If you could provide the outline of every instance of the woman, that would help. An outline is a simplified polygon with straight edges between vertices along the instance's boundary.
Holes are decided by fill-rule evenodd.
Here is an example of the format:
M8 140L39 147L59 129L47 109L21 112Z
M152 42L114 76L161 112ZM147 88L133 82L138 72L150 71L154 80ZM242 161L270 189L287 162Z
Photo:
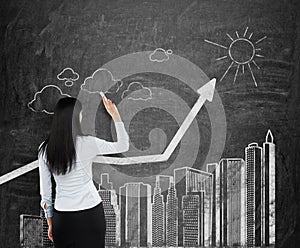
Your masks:
M44 210L48 225L48 236L57 248L68 247L82 247L86 248L101 247L105 248L105 239L106 223L102 201L92 181L92 162L96 155L119 153L127 151L129 147L129 138L115 104L104 96L102 96L103 103L107 111L113 119L116 129L117 137L117 142L109 142L99 138L91 136L83 136L80 125L82 118L82 107L80 102L74 98L63 98L59 100L55 108L51 131L48 137L40 146L38 150L38 155L40 180L41 205ZM51 173L56 183L56 193L54 209L52 205L52 196Z

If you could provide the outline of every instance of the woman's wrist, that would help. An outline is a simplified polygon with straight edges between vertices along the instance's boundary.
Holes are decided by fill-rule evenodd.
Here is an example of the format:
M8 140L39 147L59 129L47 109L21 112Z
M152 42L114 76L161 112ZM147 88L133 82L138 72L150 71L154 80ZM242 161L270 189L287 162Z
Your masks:
M120 116L118 115L114 116L112 116L112 118L114 121L115 122L121 122L122 121Z

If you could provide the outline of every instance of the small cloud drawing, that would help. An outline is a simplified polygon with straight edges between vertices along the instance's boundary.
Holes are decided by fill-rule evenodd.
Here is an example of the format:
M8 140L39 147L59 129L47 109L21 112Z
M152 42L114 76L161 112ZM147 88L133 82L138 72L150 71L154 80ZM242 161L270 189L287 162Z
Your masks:
M168 61L169 59L169 55L170 55L174 52L170 49L167 50L167 51L162 48L156 48L149 56L150 61L155 62L161 62Z
M118 92L123 85L123 83L120 79L118 82L117 80L117 85L116 94Z
M118 87L117 91L119 90L123 83L119 80L114 79L112 73L108 70L104 68L100 68L95 71L92 75L92 76L86 78L81 86L81 89L90 93L96 93L100 94L100 92L108 92L107 90L113 85L117 82L119 82L120 82L120 86L119 83L118 83Z
M43 112L47 114L54 114L54 109L56 104L60 98L67 97L71 97L70 95L66 94L64 94L60 88L58 86L54 85L46 85L39 91L34 94L34 98L27 104L28 108L34 112Z
M68 80L66 82L65 80L65 84L64 82L65 86L70 87L72 87L74 83L74 81Z
M73 82L79 79L79 74L75 72L74 71L72 68L68 67L66 68L65 68L57 75L57 79L60 80L72 81Z
M144 100L144 101L152 99L152 92L150 88L146 87L145 87L139 82L131 82L128 86L126 90L122 92L121 98L123 99L124 98L128 96L129 96L128 99L133 100Z

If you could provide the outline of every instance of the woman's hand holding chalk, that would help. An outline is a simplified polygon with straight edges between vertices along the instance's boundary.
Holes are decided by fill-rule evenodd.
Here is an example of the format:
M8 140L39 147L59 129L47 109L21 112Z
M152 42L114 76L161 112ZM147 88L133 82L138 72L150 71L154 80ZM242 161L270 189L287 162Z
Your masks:
M102 97L103 103L106 109L106 110L111 116L115 122L117 122L122 121L117 108L115 104L109 99L107 99L103 92L100 92L100 94Z
M104 97L102 98L107 99L104 93L101 91L100 93L101 97Z

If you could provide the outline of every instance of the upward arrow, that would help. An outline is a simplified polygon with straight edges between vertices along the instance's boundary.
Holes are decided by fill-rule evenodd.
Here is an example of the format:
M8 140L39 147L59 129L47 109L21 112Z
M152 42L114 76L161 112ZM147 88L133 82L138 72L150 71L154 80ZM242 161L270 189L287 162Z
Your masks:
M215 87L216 79L212 79L207 83L196 91L199 93L199 97L194 105L179 128L169 144L163 154L151 155L140 156L132 157L113 157L97 156L94 161L95 162L104 164L108 164L125 165L132 164L147 163L162 162L167 161L188 129L194 119L204 104L206 100L211 102L213 98ZM6 174L0 177L0 185L15 178L24 174L38 167L38 162L37 160L28 164Z
M200 94L200 97L202 97L210 102L212 102L213 97L214 95L216 80L214 77L212 80L211 80L203 86L196 91Z
M111 157L97 156L94 162L105 164L114 164L123 165L130 164L147 163L162 162L167 161L188 129L194 119L204 104L206 100L211 102L213 98L215 87L216 79L214 78L196 91L200 94L198 99L192 108L179 128L169 144L163 154L151 155L140 156L132 157Z
M206 100L210 101L211 102L213 98L216 80L215 78L214 78L196 91L200 94L200 95L198 99L180 127L171 141L168 146L164 153L167 157L167 159L169 158L174 151L176 147L189 127L196 116L204 104Z

